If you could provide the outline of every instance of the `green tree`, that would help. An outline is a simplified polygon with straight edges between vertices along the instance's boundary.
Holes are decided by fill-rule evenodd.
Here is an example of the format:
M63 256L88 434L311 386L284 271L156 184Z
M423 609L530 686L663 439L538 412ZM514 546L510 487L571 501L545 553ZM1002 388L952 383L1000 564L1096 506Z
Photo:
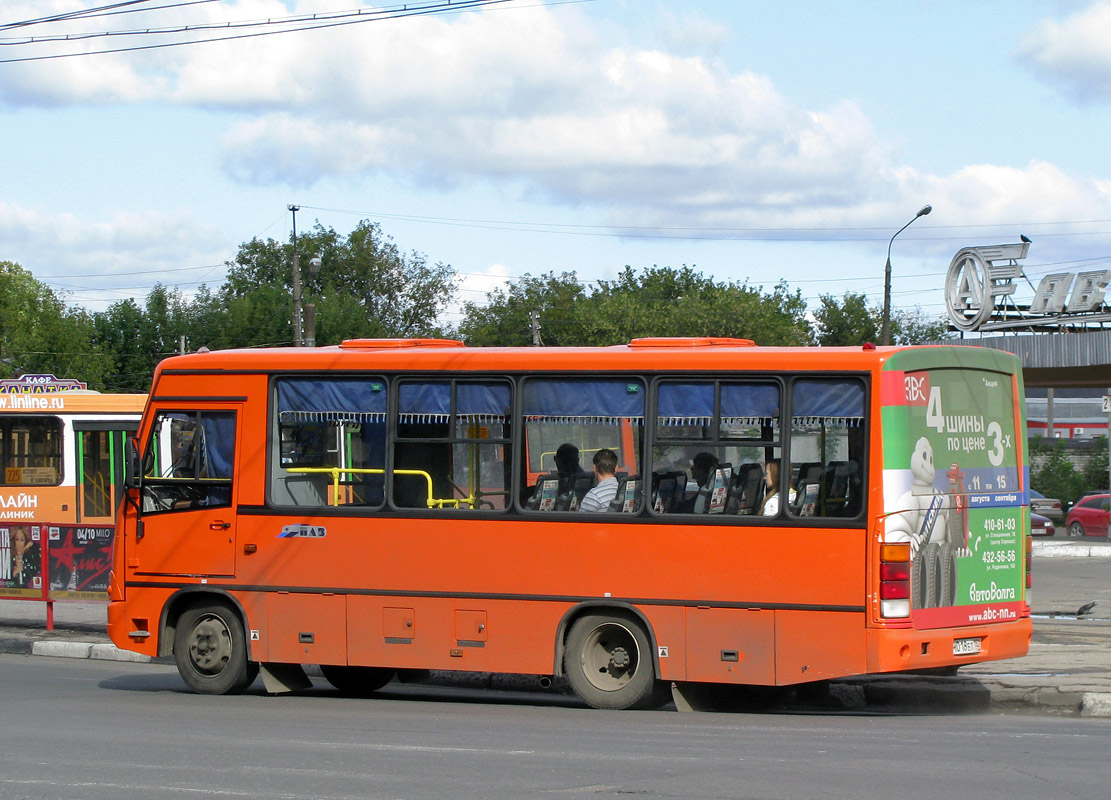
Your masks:
M67 309L64 299L18 264L3 260L0 264L0 370L9 375L28 373L48 373L85 381L93 388L99 388L109 369L109 361L93 345L94 323L92 316L82 308Z
M847 292L839 299L832 295L821 295L820 306L814 313L814 341L821 346L858 346L868 342L879 344L882 338L882 308L868 306L866 294ZM898 345L918 344L949 338L948 323L942 319L928 317L919 307L911 310L893 310L890 322L890 332L891 342Z
M1082 472L1084 484L1083 491L1108 490L1109 469L1108 456L1108 436L1098 436L1092 442L1092 446ZM1071 501L1073 497L1066 498Z
M882 312L868 306L866 295L847 291L840 300L832 295L820 295L820 306L814 313L814 339L820 346L857 346L870 342L878 344L881 338Z
M893 313L891 324L892 341L896 344L905 345L919 344L939 341L952 338L954 334L950 331L948 322L943 318L936 318L928 316L919 307L912 310L899 310Z
M754 339L762 344L801 344L807 342L808 328L805 318L805 304L799 292L791 293L782 282L769 293L742 283L717 282L690 268L653 267L638 272L627 266L615 280L599 281L593 291L584 286L573 272L535 277L527 275L508 287L488 294L486 304L466 303L458 334L473 345L523 345L531 343L530 312L536 312L543 343L570 346L591 346L620 344L635 338L657 336L716 336Z
M1078 472L1067 456L1064 441L1057 440L1048 446L1048 455L1040 468L1034 471L1031 480L1032 487L1047 497L1058 498L1065 502L1072 501L1084 491L1085 477Z
M679 268L653 266L637 272L627 266L615 281L601 281L585 303L594 327L592 338L594 344L619 344L639 337L662 336L712 336L752 339L759 344L776 345L805 344L810 333L805 317L806 307L800 292L791 293L784 282L777 284L770 293L742 282L718 282L685 265Z
M586 297L586 289L573 271L559 274L549 273L539 276L525 275L506 287L497 289L487 294L485 303L465 302L463 306L463 319L454 333L474 346L524 346L532 343L532 327L530 312L536 312L543 344L552 345L567 344L581 340L584 336L577 317L579 313L578 304Z
M347 338L374 337L413 337L439 334L437 319L454 293L455 273L451 267L442 263L430 264L424 255L415 251L404 253L377 224L362 220L350 235L343 236L318 224L298 237L297 247L301 269L303 303L316 305L316 341L318 345L333 344ZM271 240L255 240L242 245L219 294L228 312L228 324L221 326L209 347L261 346L292 342L292 246ZM310 266L313 257L320 257L319 270Z

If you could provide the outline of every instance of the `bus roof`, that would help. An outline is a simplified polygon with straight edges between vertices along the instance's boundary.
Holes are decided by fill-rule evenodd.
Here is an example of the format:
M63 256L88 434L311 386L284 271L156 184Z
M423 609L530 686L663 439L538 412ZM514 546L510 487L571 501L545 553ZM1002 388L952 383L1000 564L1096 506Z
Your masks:
M144 409L147 399L147 394L104 394L79 392L21 393L0 394L0 413L42 413L141 414Z
M522 372L556 370L594 371L657 370L693 371L733 369L785 371L821 369L831 371L871 371L879 368L893 355L910 350L947 352L950 359L958 352L961 365L971 368L1018 371L1018 361L1010 354L986 348L942 345L877 347L870 344L852 347L761 347L747 340L706 337L637 339L627 344L603 347L470 347L451 339L394 339L350 340L335 346L312 348L282 348L209 351L168 358L159 365L158 372L232 372L243 373L336 370Z

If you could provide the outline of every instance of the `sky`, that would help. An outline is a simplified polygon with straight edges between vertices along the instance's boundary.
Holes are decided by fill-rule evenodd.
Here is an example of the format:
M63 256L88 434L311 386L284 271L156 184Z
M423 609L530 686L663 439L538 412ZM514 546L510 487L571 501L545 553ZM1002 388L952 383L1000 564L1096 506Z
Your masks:
M399 18L399 5L372 6L357 0L150 0L122 5L114 16L73 16L110 0L6 0L0 4L0 261L14 261L76 305L97 311L130 297L141 303L157 282L189 292L220 285L241 244L255 238L288 241L294 220L300 232L317 223L345 235L363 219L376 222L399 246L457 270L460 300L482 303L488 291L527 274L575 272L584 283L611 278L624 268L691 265L706 276L770 289L782 280L816 308L821 296L857 292L882 305L886 251L891 245L893 306L939 317L946 313L942 286L950 261L962 247L1033 240L1023 269L1034 286L1048 272L1111 268L1111 2L1008 0L766 3L743 0L513 0ZM234 33L269 35L127 51L123 49ZM52 14L71 14L60 23L12 25ZM890 240L927 203L933 211ZM428 12L447 3L428 0L408 5ZM308 16L348 23L311 28ZM225 24L268 20L270 26L236 27Z

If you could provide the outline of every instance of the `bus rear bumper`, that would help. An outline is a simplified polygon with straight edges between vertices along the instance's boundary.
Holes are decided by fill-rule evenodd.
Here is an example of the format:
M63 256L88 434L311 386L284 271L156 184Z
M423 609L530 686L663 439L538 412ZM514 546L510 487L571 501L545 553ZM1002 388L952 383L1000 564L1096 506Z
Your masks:
M1027 654L1032 636L1032 619L1025 617L1011 622L932 630L902 629L869 629L868 634L868 673L884 673L957 666L973 663L1021 657Z

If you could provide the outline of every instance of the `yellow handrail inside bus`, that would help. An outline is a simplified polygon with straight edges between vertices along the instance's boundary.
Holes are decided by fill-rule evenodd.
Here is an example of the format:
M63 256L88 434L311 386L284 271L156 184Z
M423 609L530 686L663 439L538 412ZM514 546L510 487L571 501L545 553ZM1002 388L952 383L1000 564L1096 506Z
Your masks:
M306 467L286 469L289 474L326 474L331 476L333 492L329 505L339 506L339 484L341 474L355 474L384 475L386 470L369 468L349 468L337 467L317 468ZM395 469L392 474L399 475L423 476L427 484L427 495L426 504L428 508L459 507L460 503L466 503L473 508L477 502L477 498L472 494L466 498L450 499L438 499L433 497L433 483L431 475L424 470L400 469Z

